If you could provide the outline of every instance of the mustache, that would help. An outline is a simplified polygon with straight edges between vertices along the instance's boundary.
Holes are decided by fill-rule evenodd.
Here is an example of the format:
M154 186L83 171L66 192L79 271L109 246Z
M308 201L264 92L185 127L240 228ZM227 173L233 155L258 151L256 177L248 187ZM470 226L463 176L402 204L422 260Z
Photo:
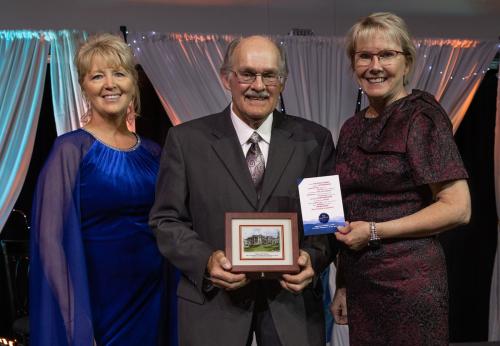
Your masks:
M270 96L269 92L265 91L257 92L253 91L249 91L245 93L246 98L247 97L262 98L266 98L270 97Z

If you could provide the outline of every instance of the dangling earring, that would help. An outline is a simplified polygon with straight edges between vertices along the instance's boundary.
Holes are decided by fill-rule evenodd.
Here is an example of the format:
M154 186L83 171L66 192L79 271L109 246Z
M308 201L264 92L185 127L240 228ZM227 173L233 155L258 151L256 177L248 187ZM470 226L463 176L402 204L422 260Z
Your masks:
M126 115L126 117L127 121L131 121L135 119L136 118L138 114L136 113L135 106L135 102L132 100L129 104L127 108Z
M86 124L87 124L90 119L91 114L92 110L91 109L91 105L85 94L86 93L82 93L83 98L85 103L86 109L86 110L81 116L80 121L82 125L82 126Z
M138 115L136 112L134 99L129 104L126 112L125 119L127 126L127 127L130 131L135 133L136 131L135 120Z

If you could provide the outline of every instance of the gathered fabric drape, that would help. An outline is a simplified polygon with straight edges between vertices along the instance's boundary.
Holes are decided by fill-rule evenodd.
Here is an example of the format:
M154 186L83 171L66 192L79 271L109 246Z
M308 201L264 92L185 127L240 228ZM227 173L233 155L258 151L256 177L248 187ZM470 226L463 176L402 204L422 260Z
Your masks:
M77 70L73 60L79 44L87 39L86 32L63 30L54 33L54 38L51 42L50 54L51 56L50 70L53 108L57 134L61 135L67 132L80 128L81 124L80 120L82 116L87 110L87 106L84 101L79 84Z
M227 46L236 36L181 34L162 34L153 32L148 34L130 33L129 40L137 60L143 68L158 94L171 120L174 125L203 116L210 113L217 112L224 108L230 100L229 96L225 91L219 77L219 68L222 64L224 52Z
M499 222L500 216L500 83L498 83L495 133L494 156L494 169L495 191L497 218L497 249L494 263L490 296L489 327L489 341L500 341L500 220Z
M0 31L0 230L2 229L19 195L25 179L31 158L42 100L48 55L50 46L49 41L53 38L50 33L24 31Z
M455 132L460 124L486 72L498 49L498 43L493 41L430 39L415 40L417 55L413 77L409 84L410 89L421 89L433 94L450 116Z
M326 127L330 130L335 141L338 137L341 126L346 119L353 115L355 111L358 86L350 66L350 61L345 53L344 38L310 37L285 36L278 38L285 46L288 61L289 75L283 95L287 113L301 116L314 121Z
M73 59L78 43L88 37L85 32L64 30L58 31L0 31L0 174L0 231L1 231L18 197L26 176L33 149L43 93L48 56L50 51L50 65L52 97L57 134L62 134L80 127L79 119L86 110L86 106L83 102Z
M230 96L224 89L220 81L218 70L221 65L225 48L235 36L227 35L207 35L152 33L131 33L129 37L136 57L155 87L172 122L176 124L219 111L229 104ZM358 89L348 58L345 53L343 38L306 36L272 36L276 41L285 46L290 72L283 95L287 113L301 116L319 123L331 130L335 140L344 121L355 112ZM440 40L420 39L415 41L417 48L417 57L414 74L407 89L418 88L433 93L443 106L457 128L483 76L497 49L496 41ZM368 102L363 98L362 106Z

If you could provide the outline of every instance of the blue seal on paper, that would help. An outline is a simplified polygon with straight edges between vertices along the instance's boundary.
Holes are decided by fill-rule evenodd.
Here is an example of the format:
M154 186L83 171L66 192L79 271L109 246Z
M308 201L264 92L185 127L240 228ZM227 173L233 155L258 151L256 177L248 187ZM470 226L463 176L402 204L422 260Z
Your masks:
M326 213L321 213L319 216L319 220L320 222L325 224L328 223L329 219L329 215Z

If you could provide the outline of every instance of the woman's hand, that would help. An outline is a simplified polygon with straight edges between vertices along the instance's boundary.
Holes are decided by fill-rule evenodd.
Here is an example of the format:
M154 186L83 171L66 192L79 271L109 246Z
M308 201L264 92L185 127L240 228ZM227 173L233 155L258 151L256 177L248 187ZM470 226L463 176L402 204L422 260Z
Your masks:
M345 227L339 227L337 232L335 234L337 240L345 244L349 249L357 251L367 246L368 242L370 238L370 227L368 222L362 221L355 221L351 223L347 222Z
M346 288L337 288L335 292L334 297L330 306L330 310L332 313L336 324L343 325L348 323L347 313L346 292Z

